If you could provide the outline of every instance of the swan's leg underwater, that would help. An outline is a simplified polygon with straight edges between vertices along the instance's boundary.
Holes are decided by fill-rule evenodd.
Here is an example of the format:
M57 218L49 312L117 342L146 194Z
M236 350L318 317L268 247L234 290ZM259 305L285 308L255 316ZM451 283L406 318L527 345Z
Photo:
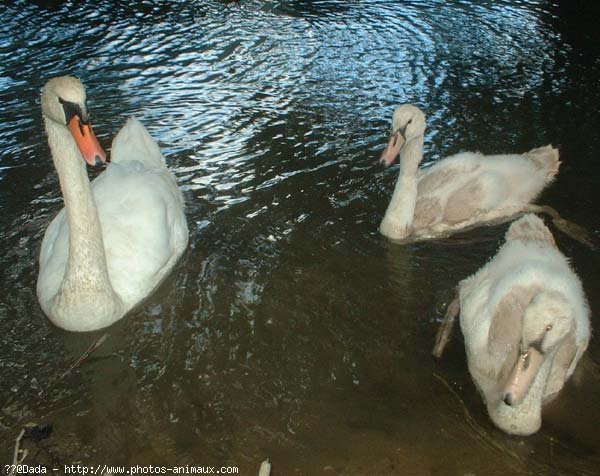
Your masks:
M437 331L435 344L432 352L433 356L439 359L442 355L447 344L451 337L455 322L460 310L460 302L457 296L448 306L444 318Z
M542 205L528 204L523 211L523 214L528 213L540 213L549 215L552 219L553 224L562 232L570 237L586 246L592 250L596 249L593 238L593 235L585 228L575 223L561 217L559 213L553 208L547 205Z

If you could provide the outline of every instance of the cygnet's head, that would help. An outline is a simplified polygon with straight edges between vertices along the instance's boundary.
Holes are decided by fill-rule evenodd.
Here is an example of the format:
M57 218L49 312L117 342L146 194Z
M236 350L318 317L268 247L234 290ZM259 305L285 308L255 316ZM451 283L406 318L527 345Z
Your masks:
M84 86L77 78L69 76L51 78L46 84L42 92L41 102L43 115L50 120L68 128L84 160L93 167L106 162L106 155L99 143L90 125L86 102L86 95Z
M398 107L393 114L392 125L392 129L387 146L380 159L380 163L387 166L391 165L399 154L404 144L416 138L423 137L426 125L426 119L424 113L416 106L409 104L405 104Z
M525 351L531 347L537 348L544 354L550 353L567 335L574 327L574 317L573 308L562 293L555 291L544 291L535 296L525 310L522 325L522 333L521 350Z
M567 336L574 330L575 323L572 307L562 293L555 291L545 291L536 295L524 311L522 322L520 349L520 353L504 388L503 395L503 402L510 406L518 406L525 399L541 367L547 359L553 359L554 353Z

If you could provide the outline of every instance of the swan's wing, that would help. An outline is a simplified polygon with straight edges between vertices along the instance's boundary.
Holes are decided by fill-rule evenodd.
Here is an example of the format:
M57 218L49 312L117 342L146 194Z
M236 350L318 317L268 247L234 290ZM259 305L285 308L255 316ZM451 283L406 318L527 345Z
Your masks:
M528 156L515 154L485 156L475 153L461 153L442 160L420 173L418 188L419 198L424 204L417 203L416 216L418 210L432 208L432 204L436 204L435 210L428 213L437 213L437 220L452 226L463 223L475 222L483 216L490 220L495 212L499 217L519 212L528 203L536 197L548 181L544 170L537 168L535 164Z
M517 357L521 338L522 320L525 309L531 298L532 291L526 287L520 286L515 286L510 289L508 293L502 297L496 306L492 316L488 336L488 350L491 356L506 358L504 364L509 366L509 369L503 369L509 371L512 367Z
M69 248L69 238L68 223L66 217L66 213L64 207L55 217L47 228L42 242L39 259L39 272L37 286L37 290L38 298L43 306L53 298L58 291L63 279L67 261Z
M138 161L148 168L156 168L165 166L165 160L156 141L152 138L144 126L134 117L130 117L113 140L111 152L111 162L120 164L131 161Z
M464 152L443 159L428 167L419 170L418 193L419 196L436 196L449 193L458 187L459 188L470 181L473 174L476 174L481 167L481 155L473 152Z
M166 167L146 169L138 162L130 162L122 164L113 163L94 181L93 188L102 229L110 279L114 289L127 304L134 304L149 294L166 276L186 247L188 238L187 223L185 218L183 197L172 175Z

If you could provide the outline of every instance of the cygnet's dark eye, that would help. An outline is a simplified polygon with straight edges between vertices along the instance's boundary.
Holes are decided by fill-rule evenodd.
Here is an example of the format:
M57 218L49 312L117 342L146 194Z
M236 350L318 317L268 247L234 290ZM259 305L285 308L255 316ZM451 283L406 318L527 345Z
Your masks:
M545 329L547 330L545 331L549 331L552 330L553 326L552 324L548 324Z
M412 123L413 119L412 118L408 120L407 125Z

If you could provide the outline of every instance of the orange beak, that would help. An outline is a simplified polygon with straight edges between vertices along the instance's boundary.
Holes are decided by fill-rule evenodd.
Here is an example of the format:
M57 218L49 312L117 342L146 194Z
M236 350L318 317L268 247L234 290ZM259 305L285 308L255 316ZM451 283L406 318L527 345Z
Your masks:
M100 145L94 133L90 123L84 124L81 121L78 115L74 115L68 124L68 126L85 161L92 166L97 166L106 162L106 154Z
M383 164L387 167L393 164L401 149L405 142L404 136L399 132L397 132L390 137L388 144L386 148L382 154L379 161L380 164Z

